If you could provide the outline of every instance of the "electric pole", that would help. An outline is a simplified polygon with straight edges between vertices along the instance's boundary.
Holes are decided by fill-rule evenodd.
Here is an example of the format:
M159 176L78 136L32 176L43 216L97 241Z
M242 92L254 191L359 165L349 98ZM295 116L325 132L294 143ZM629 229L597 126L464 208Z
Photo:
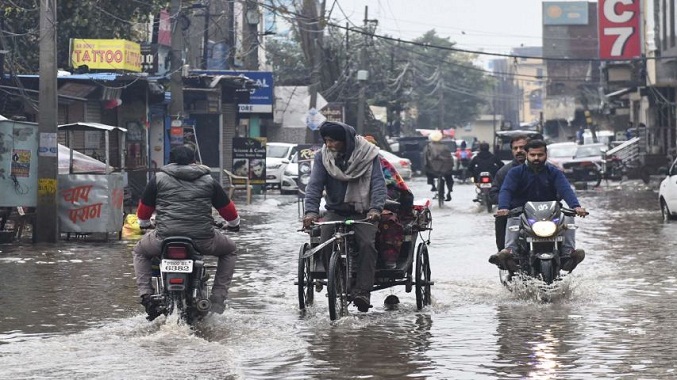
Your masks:
M243 57L245 69L250 70L257 71L259 67L258 56L258 25L260 21L258 6L257 2L248 1L246 2L245 21L245 25L243 31L243 39L246 43L244 47L245 49L245 56Z
M59 237L57 216L58 162L57 151L58 121L57 80L56 29L57 23L56 0L40 0L40 7L39 78L39 111L38 122L39 137L38 164L38 183L36 215L34 241L38 243L56 243Z
M169 105L169 114L172 119L177 119L183 117L184 111L183 86L182 78L184 50L184 43L183 30L180 21L181 7L182 5L181 0L171 0L171 7L172 32L171 49L171 74L170 79L171 101Z
M364 27L364 40L360 57L360 67L362 70L358 70L358 75L359 89L357 122L356 131L358 135L363 135L364 133L365 108L366 94L365 83L368 78L368 71L364 69L366 66L366 49L368 42L368 37L367 33L368 27L368 6L365 6Z

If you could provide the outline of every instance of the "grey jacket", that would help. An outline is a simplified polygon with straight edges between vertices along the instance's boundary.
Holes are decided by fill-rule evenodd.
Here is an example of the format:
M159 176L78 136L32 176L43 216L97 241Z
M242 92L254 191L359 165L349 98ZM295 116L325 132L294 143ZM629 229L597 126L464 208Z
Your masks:
M514 160L509 163L501 167L496 173L492 182L492 186L490 190L490 199L492 204L498 204L498 198L501 187L509 170L512 168L521 164L518 160Z
M157 196L156 218L157 222L157 235L163 238L170 236L186 236L195 239L208 239L214 236L212 212L212 203L218 183L211 177L209 168L201 165L179 165L171 164L165 166L156 174Z

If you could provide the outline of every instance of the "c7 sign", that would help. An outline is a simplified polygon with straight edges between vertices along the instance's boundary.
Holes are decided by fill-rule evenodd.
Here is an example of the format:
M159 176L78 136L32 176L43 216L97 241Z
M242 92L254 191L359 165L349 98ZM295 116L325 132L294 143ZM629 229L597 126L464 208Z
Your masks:
M636 58L641 55L640 32L640 4L641 0L598 0L599 32L599 55L600 59L616 60L626 60Z

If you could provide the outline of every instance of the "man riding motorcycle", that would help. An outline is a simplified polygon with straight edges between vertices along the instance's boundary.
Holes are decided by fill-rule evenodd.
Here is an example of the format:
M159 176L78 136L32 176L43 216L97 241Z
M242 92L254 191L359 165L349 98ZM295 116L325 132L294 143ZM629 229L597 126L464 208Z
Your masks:
M499 197L497 216L507 216L510 210L517 207L523 207L527 201L555 201L563 198L569 207L573 208L578 216L584 217L588 213L581 206L568 181L560 170L547 163L547 148L545 142L541 140L532 140L526 146L527 158L526 163L512 168L508 173L500 190ZM511 231L510 226L519 226L519 217L511 217L508 221L504 249L490 256L489 262L498 266L514 272L518 270L513 255L517 255L519 231ZM564 238L561 256L562 262L562 269L570 272L585 258L585 251L575 248L575 230L569 229L564 232ZM568 224L574 224L571 220Z
M499 169L493 179L490 191L490 199L493 204L498 204L498 197L500 189L509 170L516 166L522 165L526 159L526 152L524 149L528 141L527 135L517 135L512 138L510 143L513 160ZM502 250L505 245L505 240L506 226L508 218L507 216L495 216L495 238L498 251Z
M469 169L473 176L474 182L477 185L480 181L480 173L485 172L489 172L493 178L499 169L504 166L504 163L489 151L489 144L485 142L479 143L479 152L476 156L472 158L469 165Z
M152 258L160 256L163 239L172 236L184 236L192 239L200 253L218 257L217 268L210 298L212 312L222 314L226 308L224 304L233 275L236 260L235 245L231 239L214 230L214 221L212 215L213 206L226 221L228 230L239 231L240 218L234 204L228 197L222 187L212 176L209 168L195 163L195 150L186 144L172 149L170 153L170 164L163 166L160 170L148 183L144 191L137 210L140 227L149 227L151 215L156 211L156 228L143 236L134 248L134 266L137 285L142 304L146 309L149 321L160 316L151 299L154 290L151 285L152 269Z

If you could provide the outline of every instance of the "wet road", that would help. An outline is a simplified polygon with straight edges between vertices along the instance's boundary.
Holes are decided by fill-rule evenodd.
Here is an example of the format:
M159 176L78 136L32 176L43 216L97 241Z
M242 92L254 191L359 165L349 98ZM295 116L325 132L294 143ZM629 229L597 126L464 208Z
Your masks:
M634 184L578 193L591 216L578 221L578 246L587 250L587 259L567 281L567 292L552 303L544 304L521 292L510 293L498 282L498 272L486 259L495 250L492 216L471 202L475 192L470 185L457 185L451 203L441 209L433 205L433 238L429 248L433 281L433 305L417 312L414 293L405 293L404 287L381 290L371 297L375 307L369 314L354 314L335 323L329 322L325 292L315 294L316 302L305 315L299 314L295 284L297 254L307 235L298 232L297 207L293 197L271 196L242 209L243 229L235 238L239 247L239 259L228 308L222 316L210 316L194 332L170 319L146 322L135 293L130 242L89 243L68 241L58 246L0 245L0 379L123 379L166 378L234 379L407 378L442 379L566 378L676 378L677 336L677 272L676 267L677 223L662 224L655 191ZM389 294L397 294L402 302L397 310L385 310L381 301ZM417 197L429 195L424 179L416 178L411 183Z

